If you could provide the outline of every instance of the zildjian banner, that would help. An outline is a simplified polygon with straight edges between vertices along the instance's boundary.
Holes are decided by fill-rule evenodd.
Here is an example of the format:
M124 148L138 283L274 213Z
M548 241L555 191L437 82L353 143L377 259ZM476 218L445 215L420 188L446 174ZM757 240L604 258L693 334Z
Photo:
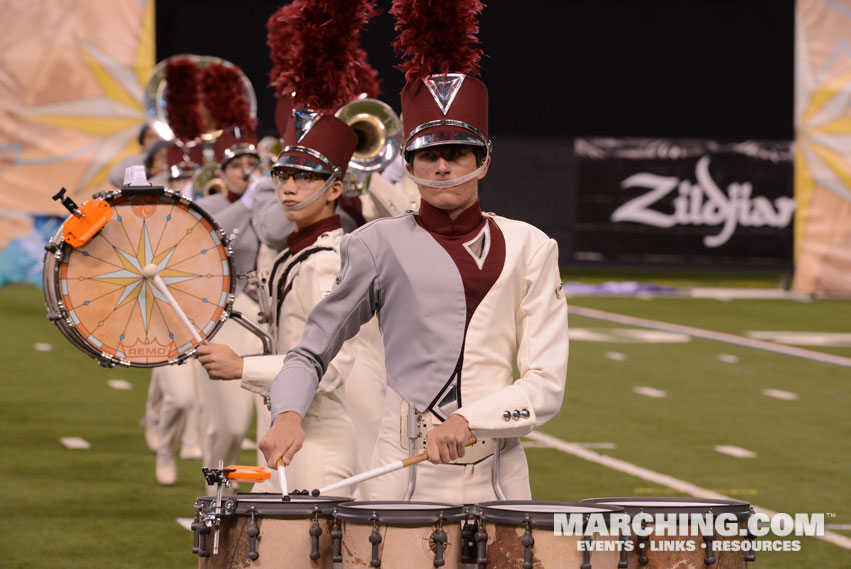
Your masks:
M577 139L574 144L577 162L577 181L574 261L618 265L694 266L791 270L793 253L793 221L795 209L791 142L747 142L723 144L708 140L615 139Z

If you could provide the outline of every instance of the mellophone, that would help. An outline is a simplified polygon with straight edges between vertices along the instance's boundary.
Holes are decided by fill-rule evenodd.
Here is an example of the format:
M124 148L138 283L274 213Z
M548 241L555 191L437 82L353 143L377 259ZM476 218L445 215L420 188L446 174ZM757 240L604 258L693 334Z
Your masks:
M710 532L694 537L674 537L614 535L555 535L554 514L580 515L586 520L591 513L607 519L614 514L732 514L742 529L753 511L747 502L728 500L675 498L613 498L584 500L580 502L502 501L465 505L431 502L358 502L344 497L316 496L294 493L285 502L279 494L255 493L225 497L217 507L215 496L196 499L195 542L193 552L200 556L200 569L259 567L350 569L364 567L465 569L469 568L522 569L574 568L579 569L637 568L660 569L714 567L718 569L738 569L753 561L753 553L716 546L718 541L728 539ZM660 540L698 543L694 548L659 548ZM209 535L213 524L221 534L216 554L211 551Z

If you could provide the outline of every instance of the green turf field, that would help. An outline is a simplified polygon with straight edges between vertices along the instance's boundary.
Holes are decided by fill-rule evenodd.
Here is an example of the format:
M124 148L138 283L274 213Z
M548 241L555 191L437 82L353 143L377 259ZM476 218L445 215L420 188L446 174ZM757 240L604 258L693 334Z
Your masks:
M567 442L591 443L595 452L779 512L836 513L826 523L851 525L851 419L851 369L707 340L694 339L673 343L572 341L567 393L562 413L541 430ZM167 488L154 484L154 455L146 449L140 426L150 372L138 369L103 369L71 345L46 318L40 291L28 286L8 286L0 290L0 331L2 335L0 401L2 460L0 471L6 490L6 514L0 523L0 568L89 568L196 567L198 559L191 554L192 536L174 520L192 515L193 500L203 492L199 461L182 461L178 485ZM755 330L851 332L851 301L734 301L571 297L570 304L737 334ZM528 449L535 499L571 500L608 495L647 496L682 495L672 489L554 449L535 446ZM756 568L851 567L851 551L815 538L806 538L799 553L758 554ZM608 322L573 316L570 328L590 330L625 328ZM756 453L754 458L737 458L714 451L715 445L734 445ZM60 444L59 437L80 437L92 444L89 450L70 450ZM764 388L796 393L797 400L783 400L763 395ZM119 392L107 386L107 380L118 378L131 382L133 389ZM666 392L666 398L641 396L633 388L647 387ZM811 348L851 358L851 347ZM254 451L243 453L242 463L253 464ZM35 343L52 344L52 351L36 351Z

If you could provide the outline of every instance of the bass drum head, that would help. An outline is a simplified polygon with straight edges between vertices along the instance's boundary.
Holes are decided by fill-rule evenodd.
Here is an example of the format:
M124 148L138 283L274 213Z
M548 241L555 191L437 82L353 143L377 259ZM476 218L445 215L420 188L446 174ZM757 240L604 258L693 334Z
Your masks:
M554 527L555 514L567 514L582 515L591 514L602 515L606 520L611 514L623 512L623 508L616 505L605 505L563 502L539 501L495 501L476 504L474 509L479 511L481 519L494 523L510 525L518 525L527 521L537 527Z
M426 525L436 523L440 520L451 522L461 521L466 515L465 509L462 505L436 502L372 501L352 501L340 505L337 509L335 516L340 519L360 523L370 523L373 519L386 524L421 524Z
M581 503L589 505L621 507L632 516L639 513L655 514L660 513L705 514L712 513L716 515L721 514L735 514L739 519L746 518L750 515L750 503L736 500L671 497L667 498L659 497L637 498L623 497L613 497L611 498L603 498L583 499Z
M232 307L234 285L230 252L224 233L206 212L174 191L153 188L118 190L95 196L110 203L114 213L102 230L83 246L75 249L61 240L61 233L51 240L55 253L49 252L45 261L45 298L50 318L76 346L105 366L155 367L180 362L194 354L197 344L169 302L154 284L143 276L143 269L150 264L156 264L160 276L196 331L204 339L211 338L227 318Z

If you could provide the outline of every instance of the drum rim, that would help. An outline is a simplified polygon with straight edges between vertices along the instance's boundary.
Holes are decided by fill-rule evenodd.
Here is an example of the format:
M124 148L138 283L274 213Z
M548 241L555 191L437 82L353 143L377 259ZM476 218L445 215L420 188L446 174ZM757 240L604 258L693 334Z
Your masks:
M230 316L235 296L236 278L229 239L222 228L209 213L192 200L184 197L179 191L161 186L149 187L124 187L94 194L91 199L99 199L107 201L111 204L117 199L124 196L131 197L148 195L155 196L166 196L178 202L186 203L188 207L201 215L218 233L226 253L226 260L230 277L227 298L220 317L215 322L206 339L211 339L221 328ZM48 289L45 285L44 291L46 306L51 299L55 302L55 307L61 317L53 322L66 337L79 349L105 367L114 367L118 365L125 367L152 368L183 363L194 355L197 348L193 348L171 360L152 363L140 363L120 359L110 354L99 351L82 337L70 321L70 315L61 298L61 294L52 299L48 298ZM45 262L48 255L54 255L52 282L53 292L58 293L61 289L59 280L60 266L68 246L63 237L63 227L61 225L50 241L57 245L56 252L46 252ZM48 312L52 312L49 305Z
M609 504L620 507L627 513L631 515L644 512L649 514L664 513L705 514L711 513L715 514L730 513L735 514L738 519L748 518L751 513L751 504L745 501L730 499L683 497L610 497L608 498L592 498L580 500L584 503ZM654 506L653 503L668 503L670 502L683 502L684 506L676 506L666 505ZM710 506L704 506L688 505L689 503L696 504L713 504ZM643 504L625 504L621 502L640 502Z
M239 493L233 496L224 497L222 502L223 516L238 515L250 515L252 512L262 516L270 516L286 518L302 518L309 517L317 513L326 517L331 515L333 511L339 504L351 501L351 497L333 496L292 496L290 501L284 502L280 493L261 493ZM216 496L204 496L196 498L195 509L204 513L212 513ZM277 498L277 501L265 501L269 498Z
M521 525L528 521L533 527L554 528L554 513L573 513L568 511L562 512L525 512L521 510L510 510L498 506L520 506L533 504L552 505L552 506L589 508L589 505L577 502L541 501L531 500L504 500L478 503L473 506L473 510L479 518L486 522L509 525ZM580 514L600 514L607 520L613 514L624 512L623 508L615 506L594 505L602 511L594 512L572 512Z
M467 517L467 509L463 505L433 501L401 501L379 500L377 501L350 501L339 505L334 512L335 518L346 521L357 523L369 523L376 519L379 523L391 524L411 524L436 523L441 519L446 522L458 522ZM437 506L432 509L393 509L394 505L401 506L407 504L430 505Z

